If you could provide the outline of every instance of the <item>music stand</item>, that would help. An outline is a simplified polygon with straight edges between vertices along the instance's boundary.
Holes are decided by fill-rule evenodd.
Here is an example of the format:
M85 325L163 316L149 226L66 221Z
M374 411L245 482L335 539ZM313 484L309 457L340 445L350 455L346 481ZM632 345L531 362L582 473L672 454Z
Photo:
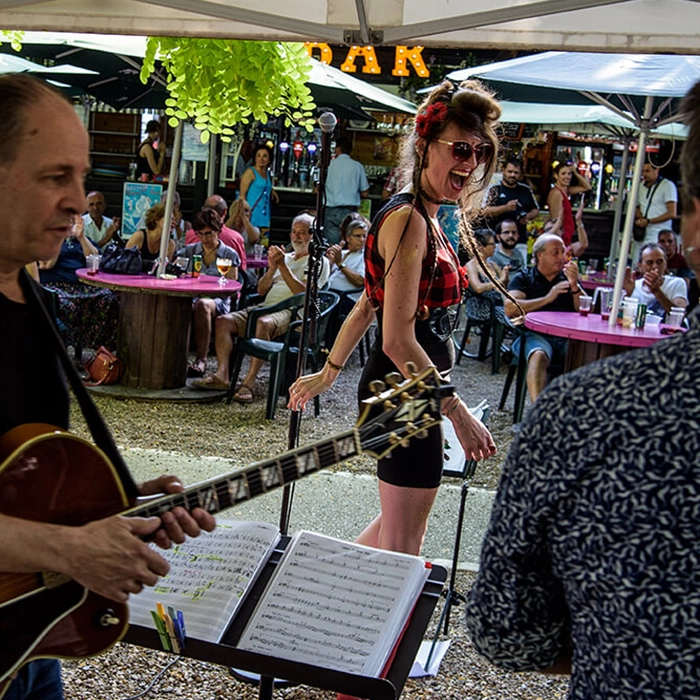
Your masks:
M443 424L446 446L448 443L453 451L449 456L451 465L446 464L443 470L443 477L453 477L462 479L458 517L449 582L447 587L443 591L446 600L442 611L425 665L426 670L430 668L430 663L444 623L443 634L447 635L449 626L451 607L467 601L465 597L455 589L455 584L467 497L471 480L476 470L477 461L472 459L467 460L451 425L446 419ZM468 410L484 424L488 420L490 409L485 399L474 408Z
M285 679L294 684L301 684L373 700L396 700L400 695L445 582L447 573L443 567L433 566L429 577L417 601L408 625L398 644L384 677L378 678L333 670L241 650L235 646L284 551L290 542L290 537L283 537L267 563L241 608L218 644L189 638L182 656L251 672L260 675L259 700L273 700L274 679ZM131 625L122 641L153 649L162 650L157 630L137 625Z

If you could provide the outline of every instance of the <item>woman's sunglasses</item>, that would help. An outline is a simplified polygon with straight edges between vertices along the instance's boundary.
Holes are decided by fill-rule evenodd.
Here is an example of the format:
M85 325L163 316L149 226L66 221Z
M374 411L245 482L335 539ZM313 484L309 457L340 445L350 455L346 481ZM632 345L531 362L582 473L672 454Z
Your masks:
M481 143L475 147L465 141L448 141L440 139L434 139L438 142L450 146L452 150L452 155L454 159L463 162L470 161L475 154L477 163L480 164L487 162L491 157L493 152L493 147L487 143Z

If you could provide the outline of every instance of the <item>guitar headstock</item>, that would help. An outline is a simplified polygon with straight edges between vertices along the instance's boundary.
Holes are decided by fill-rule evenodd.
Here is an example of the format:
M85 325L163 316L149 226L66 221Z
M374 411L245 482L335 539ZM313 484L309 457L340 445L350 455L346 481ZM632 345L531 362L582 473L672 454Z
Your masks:
M359 433L363 451L379 459L385 456L396 447L407 446L411 439L425 437L429 428L439 423L442 418L440 408L442 399L454 393L454 387L444 383L434 366L409 379L404 379L398 372L385 376L386 383L374 380L368 387L376 395L363 401L364 407L356 426Z

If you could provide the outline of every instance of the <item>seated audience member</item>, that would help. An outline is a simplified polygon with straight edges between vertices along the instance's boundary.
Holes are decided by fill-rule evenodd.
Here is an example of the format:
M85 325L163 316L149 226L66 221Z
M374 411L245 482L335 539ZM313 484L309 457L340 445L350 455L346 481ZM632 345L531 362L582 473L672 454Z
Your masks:
M326 254L331 264L331 273L329 279L329 289L339 293L356 292L343 300L349 308L340 309L341 314L348 313L363 290L365 269L364 258L364 248L369 228L369 221L359 213L353 212L344 219L340 226L341 238L341 244L329 247Z
M306 290L306 272L308 261L308 250L312 235L313 217L307 214L300 214L293 220L290 237L293 251L287 254L280 246L270 246L268 253L269 268L258 282L258 293L265 296L264 306L273 305ZM244 337L249 309L244 309L217 317L215 323L215 342L218 366L214 374L192 381L194 387L216 390L228 389L229 384L229 360L233 347L234 337ZM256 338L269 340L285 332L291 321L291 311L285 310L259 318L255 333ZM264 361L251 357L249 370L233 399L241 403L252 403L256 377ZM318 283L320 289L328 281L330 266L328 260L324 257Z
M688 289L687 282L682 278L666 275L666 256L662 247L655 243L647 243L641 249L638 270L642 277L635 280L629 268L624 284L624 288L628 296L646 305L649 312L664 316L675 306L685 308L688 304Z
M220 230L219 239L226 245L232 248L237 252L241 262L240 266L242 270L247 270L247 260L244 240L241 234L236 230L230 228L224 224L228 211L228 207L225 200L220 195L211 195L204 202L203 208L213 210L220 217ZM187 233L186 242L188 244L197 242L197 233L193 230Z
M666 258L666 269L668 274L689 279L694 277L693 273L683 255L679 250L675 232L671 229L664 229L658 232L658 243L664 251Z
M192 224L199 241L188 245L176 252L176 256L191 258L199 254L202 258L201 274L210 276L221 277L216 264L219 257L232 260L231 266L226 275L227 279L237 280L240 261L238 253L232 248L220 241L221 219L213 209L202 209L194 218ZM193 304L192 326L196 360L188 369L188 376L199 377L204 375L214 319L218 316L230 312L231 296L211 298L198 297Z
M252 224L250 220L251 212L250 204L244 200L237 199L232 204L229 210L229 216L226 222L227 227L241 234L244 240L245 250L247 255L253 255L253 246L260 243L261 235L260 229Z
M88 194L86 199L87 207L87 213L82 216L84 224L85 235L90 239L94 241L96 246L101 250L113 240L120 245L124 245L118 233L121 221L120 217L110 218L103 215L106 209L106 202L103 194L98 191L93 191Z
M491 316L491 305L486 299L491 299L495 306L496 319L503 324L509 323L505 314L503 297L497 286L486 274L482 269L475 255L468 262L466 266L469 284L469 288L474 294L467 297L466 308L467 317L477 320L489 320ZM474 232L479 254L492 275L502 287L507 287L510 273L510 267L506 266L502 269L490 261L496 251L496 245L494 233L489 229L479 229ZM517 240L517 228L514 234Z
M511 275L526 268L525 262L521 254L516 248L518 244L519 235L517 225L515 221L510 219L504 219L496 224L494 233L497 241L497 245L488 261L500 269L509 268Z
M566 263L564 242L559 236L552 234L542 234L536 239L533 248L534 267L520 272L511 277L508 290L526 314L537 310L574 312L578 310L581 291L578 284L578 267L573 261ZM548 368L554 359L563 363L567 347L566 339L525 330L525 350L528 362L527 385L530 398L534 402L546 385ZM505 312L511 320L520 314L520 310L512 301L505 299ZM520 352L521 335L513 343L512 349L515 356Z
M118 297L109 290L86 285L79 280L75 273L77 269L86 268L86 256L99 253L95 243L85 235L83 217L75 217L71 236L63 241L59 254L54 259L39 262L39 277L41 284L58 296L58 318L62 322L65 345L75 348L98 348L101 344L113 350L116 346L116 332L118 321Z
M142 261L149 262L156 261L160 255L160 247L165 214L165 204L162 202L151 207L144 216L144 220L146 228L137 231L126 241L126 247L137 247L140 251ZM175 250L176 245L174 240L171 237L168 242L167 253L167 258L171 259ZM173 222L171 219L171 227Z

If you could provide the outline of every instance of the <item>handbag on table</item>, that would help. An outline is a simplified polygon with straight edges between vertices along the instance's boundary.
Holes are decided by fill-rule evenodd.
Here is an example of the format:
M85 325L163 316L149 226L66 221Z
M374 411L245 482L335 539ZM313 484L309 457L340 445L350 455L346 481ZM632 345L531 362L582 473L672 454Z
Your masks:
M107 273L118 274L129 274L136 275L142 273L142 265L141 252L137 247L121 248L116 244L112 243L105 248L100 263L100 270Z

